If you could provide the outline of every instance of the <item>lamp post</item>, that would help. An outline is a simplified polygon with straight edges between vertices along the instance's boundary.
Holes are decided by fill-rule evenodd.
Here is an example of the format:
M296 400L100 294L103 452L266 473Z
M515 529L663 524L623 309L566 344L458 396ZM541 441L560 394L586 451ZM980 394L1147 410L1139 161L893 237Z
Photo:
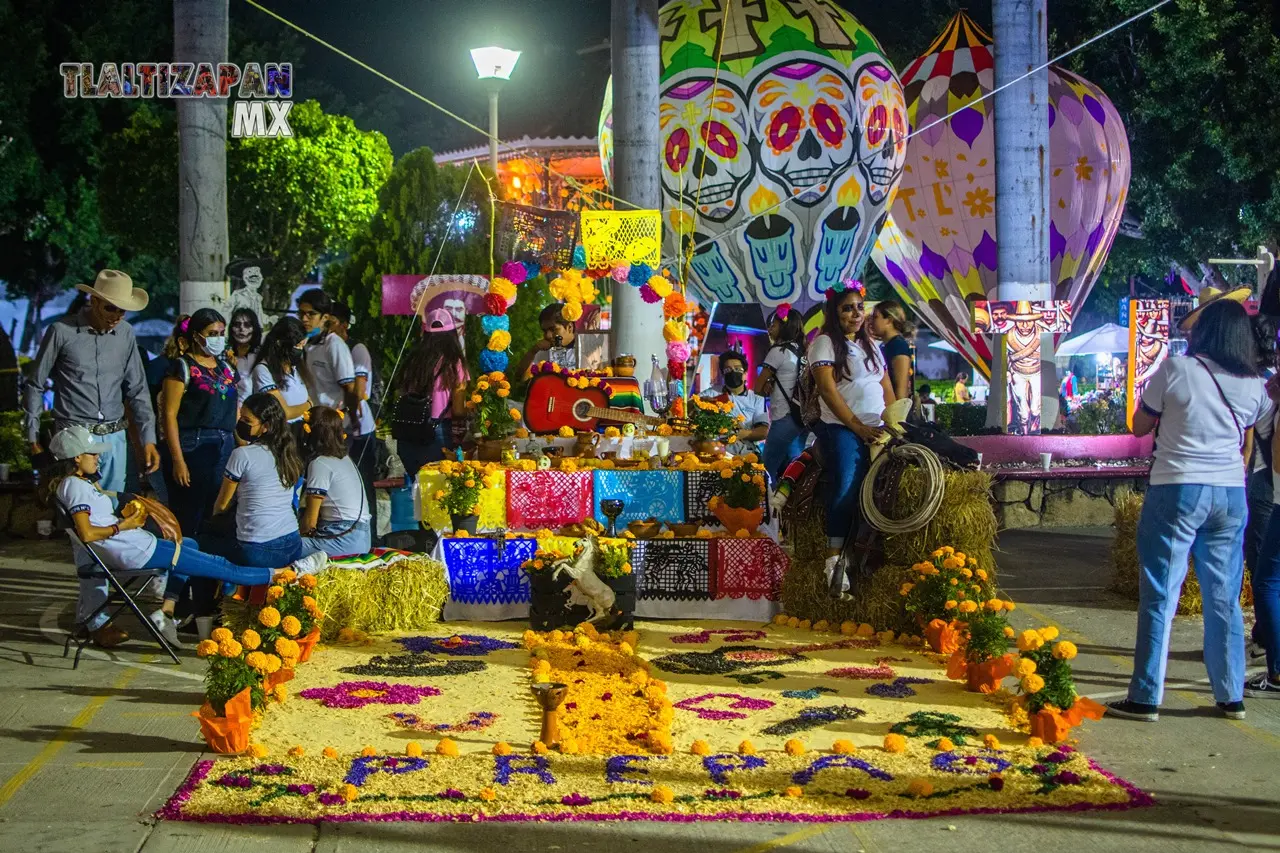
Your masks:
M496 178L498 171L498 94L501 83L509 79L520 56L521 52L494 46L471 49L471 54L479 79L490 81L489 92L489 156L491 170Z

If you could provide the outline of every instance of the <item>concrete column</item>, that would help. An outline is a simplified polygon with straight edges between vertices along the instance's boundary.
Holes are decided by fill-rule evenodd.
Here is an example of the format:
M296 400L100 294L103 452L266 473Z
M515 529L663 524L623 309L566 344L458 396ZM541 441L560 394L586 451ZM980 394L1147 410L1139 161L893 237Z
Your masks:
M661 209L661 196L658 154L659 64L658 0L612 0L611 36L612 48L614 159L614 194L642 209ZM636 287L614 283L613 288L612 317L610 348L613 355L630 354L637 358L637 376L647 378L651 355L656 355L662 365L666 364L660 307L644 303Z
M498 104L499 92L498 85L495 80L490 89L488 98L489 110L489 157L490 167L494 177L498 177L498 165L499 161L498 150Z
M1050 178L1048 75L1047 68L995 94L996 225L998 276L996 294L987 294L993 299L1045 301L1053 298L1049 244L1048 202ZM997 89L1048 62L1047 25L1047 0L992 0L993 13L995 81ZM1052 428L1057 417L1057 384L1052 347L1042 354L1043 429ZM988 409L988 425L1003 425L1007 383L1005 358L993 363L992 392ZM998 337L992 345L1003 348L1004 342Z
M206 306L222 309L228 295L224 269L229 259L227 214L226 161L227 108L225 99L177 99L180 159L179 170L179 245L180 311L187 314ZM228 0L174 0L175 61L221 63L228 59Z

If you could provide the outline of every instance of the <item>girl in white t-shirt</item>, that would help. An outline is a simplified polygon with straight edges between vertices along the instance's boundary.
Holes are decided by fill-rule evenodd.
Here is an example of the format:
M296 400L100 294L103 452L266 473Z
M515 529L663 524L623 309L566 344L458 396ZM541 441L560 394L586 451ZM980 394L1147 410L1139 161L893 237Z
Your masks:
M362 478L354 462L347 453L342 414L333 409L321 406L311 410L304 425L303 452L309 458L300 525L305 550L321 550L333 557L367 553L371 546L370 511Z
M127 640L129 634L109 623L105 607L110 589L105 577L93 577L94 562L85 549L89 547L113 571L128 572L151 571L160 576L168 575L163 605L149 617L169 643L179 646L174 608L190 578L205 578L243 585L259 585L269 582L273 569L289 565L288 560L268 567L245 567L199 550L194 540L184 538L179 545L159 538L144 528L148 516L140 505L127 504L118 513L111 498L98 488L98 456L107 446L78 424L62 430L52 439L49 450L56 459L48 485L72 523L78 540L73 550L74 565L88 576L81 577L76 623L89 632L94 643L109 649ZM314 571L315 558L296 562L295 569L300 572Z
M294 508L294 489L303 472L302 461L282 406L274 395L258 393L250 396L242 407L236 429L238 446L231 454L215 506L215 513L225 512L236 498L235 522L236 540L233 552L238 563L254 566L278 566L299 559L304 552Z
M827 515L828 555L824 571L830 584L847 537L851 535L857 520L858 495L869 465L869 444L881 434L882 411L895 400L880 351L869 335L864 307L865 290L861 283L853 279L827 292L822 330L809 347L808 357L820 398L821 419L815 431L828 477ZM847 597L848 579L843 576L839 596Z
M293 424L300 424L304 414L312 407L308 388L310 380L304 353L306 334L300 321L293 317L288 316L280 319L273 327L260 348L251 375L253 393L272 394L282 406L287 420Z
M811 433L800 419L797 389L801 366L805 356L805 334L802 314L784 303L770 315L767 326L772 345L766 355L755 386L755 393L769 398L770 423L764 446L763 461L772 483L778 483L787 464L802 452Z

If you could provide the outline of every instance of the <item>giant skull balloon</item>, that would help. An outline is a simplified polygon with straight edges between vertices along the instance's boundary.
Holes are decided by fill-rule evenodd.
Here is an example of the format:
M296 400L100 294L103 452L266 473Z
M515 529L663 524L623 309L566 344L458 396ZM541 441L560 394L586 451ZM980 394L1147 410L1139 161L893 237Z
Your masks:
M951 21L926 54L914 62L903 77L910 123L914 133L891 216L874 247L873 259L901 297L982 373L990 375L990 342L970 330L972 302L995 298L997 253L993 99L980 100L993 89L992 39L962 12ZM1049 67L1050 174L1050 251L1055 300L1069 300L1079 311L1102 267L1119 227L1130 176L1130 150L1122 120L1107 97L1091 83L1060 67ZM958 113L944 122L938 120L959 109Z
M906 108L896 74L871 34L832 0L671 0L660 10L661 96L659 116L666 258L680 258L682 246L696 245L690 263L690 286L704 301L815 304L834 283L861 270L886 215L906 159ZM611 174L612 143L601 142L606 174ZM600 125L606 126L612 102L606 102Z

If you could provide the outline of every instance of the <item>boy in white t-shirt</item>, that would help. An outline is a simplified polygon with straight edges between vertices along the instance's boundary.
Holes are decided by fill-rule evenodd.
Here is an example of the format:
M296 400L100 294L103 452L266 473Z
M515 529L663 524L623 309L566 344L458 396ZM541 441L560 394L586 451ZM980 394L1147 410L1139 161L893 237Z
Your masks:
M369 402L373 390L374 370L371 353L365 343L350 344L349 331L351 320L350 308L345 304L334 302L331 308L330 337L337 337L350 347L350 355L355 378L356 394L360 400L360 416L358 425L348 418L347 430L351 437L349 457L355 462L364 486L367 504L370 508L372 529L375 537L377 528L375 483L380 446L376 433L375 417Z

